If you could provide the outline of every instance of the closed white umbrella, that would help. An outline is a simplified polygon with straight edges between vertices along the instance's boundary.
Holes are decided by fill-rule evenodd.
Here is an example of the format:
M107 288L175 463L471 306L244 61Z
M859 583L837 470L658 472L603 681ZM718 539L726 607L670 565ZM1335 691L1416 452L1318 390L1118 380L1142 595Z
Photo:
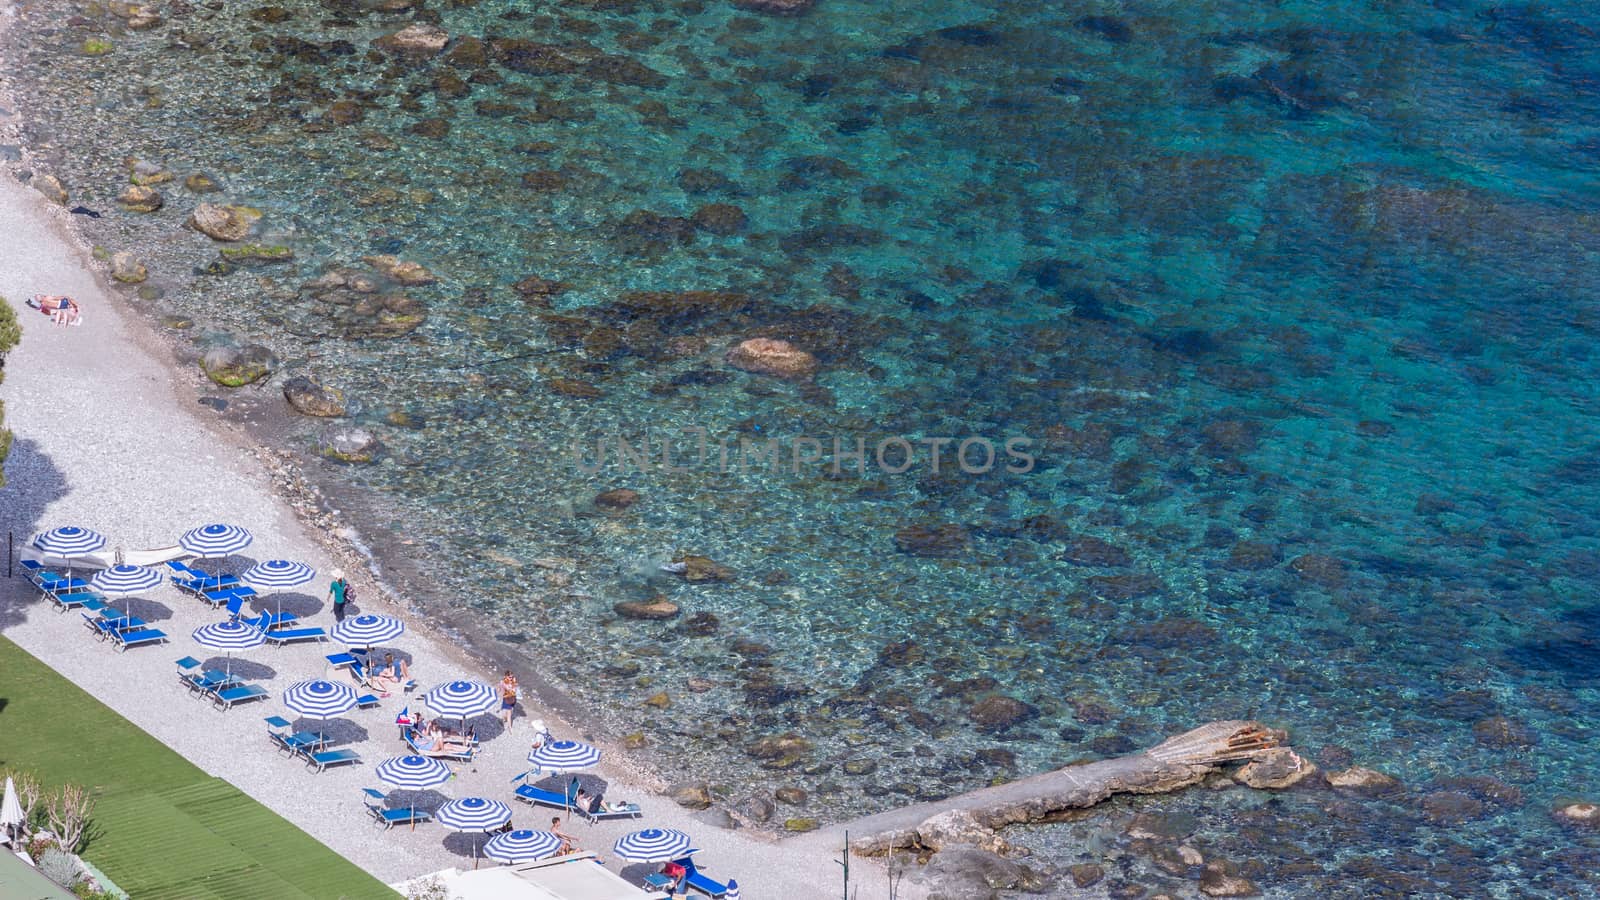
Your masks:
M13 840L20 835L21 829L26 825L12 777L6 776L3 803L0 807L0 829L3 829L7 838Z

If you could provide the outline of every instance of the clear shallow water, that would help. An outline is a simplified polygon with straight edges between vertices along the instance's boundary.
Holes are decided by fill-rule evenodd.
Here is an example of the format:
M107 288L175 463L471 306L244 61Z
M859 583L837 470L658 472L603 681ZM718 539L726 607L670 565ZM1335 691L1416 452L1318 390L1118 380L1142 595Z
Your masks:
M23 66L38 147L54 148L75 200L109 212L88 234L151 263L154 313L193 321L196 344L254 340L348 392L388 450L380 464L325 473L369 490L374 530L437 549L430 602L472 608L618 733L647 732L647 756L669 771L711 773L734 794L785 782L813 790L807 812L863 811L1140 745L1211 718L1253 716L1407 780L1412 811L1440 777L1487 776L1519 788L1524 802L1452 822L1326 833L1333 854L1374 855L1447 837L1477 851L1482 889L1504 894L1528 874L1491 860L1597 845L1551 823L1552 802L1596 793L1597 472L1595 199L1600 23L1585 6L1222 4L1025 9L944 2L905 7L828 2L795 21L707 5L577 4L526 12L488 1L433 10L449 33L562 45L528 55L547 75L457 56L411 67L368 56L369 40L413 20L344 3L285 2L274 25L243 4L167 8L167 25L135 34L88 6L24 9ZM578 468L572 445L687 425L720 437L1031 436L1040 462L1033 473L832 475L824 463L776 474ZM129 155L215 176L225 199L263 208L262 237L294 247L295 263L198 278L216 246L179 226L198 197L169 182L160 213L115 213ZM371 253L395 253L433 269L441 283L408 291L430 314L408 337L372 339L345 294L315 294L305 284ZM728 345L755 334L790 338L824 363L814 388L738 373L721 362ZM718 620L695 628L616 620L612 604L659 595ZM942 559L896 552L901 527L958 523L967 537ZM689 585L655 567L686 551L732 567L731 584ZM1029 703L1029 718L999 733L975 727L970 708L994 692ZM794 731L814 744L797 758L758 761L739 751L755 737ZM645 497L623 513L593 510L593 495L623 485ZM553 298L515 289L530 274L565 284ZM691 290L739 294L700 302L632 294ZM75 48L105 33L114 52L88 59ZM361 121L336 125L337 100L359 101ZM667 713L643 706L665 689Z

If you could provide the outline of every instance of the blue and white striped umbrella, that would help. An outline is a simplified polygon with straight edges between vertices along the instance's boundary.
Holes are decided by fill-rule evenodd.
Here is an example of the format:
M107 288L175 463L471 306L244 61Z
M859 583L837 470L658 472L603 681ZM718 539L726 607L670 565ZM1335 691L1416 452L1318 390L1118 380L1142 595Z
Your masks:
M144 593L162 584L165 580L161 574L152 569L136 565L120 564L100 571L90 579L91 588L107 595L127 597L131 595ZM127 610L132 613L131 601Z
M730 879L727 884L727 892L724 896L724 900L741 900L741 893L736 879Z
M595 766L601 759L601 750L586 743L569 740L557 740L547 742L529 753L527 760L542 772L559 773L578 771Z
M349 685L318 679L312 679L294 683L286 689L282 697L284 705L292 711L306 717L324 719L345 713L357 705L357 694Z
M405 623L400 619L389 616L373 614L363 614L337 622L330 633L333 639L351 647L369 647L391 641L405 632Z
M421 696L422 703L437 715L464 719L489 712L500 704L499 696L494 688L483 682L471 680L458 680L439 685Z
M619 839L614 846L614 851L619 857L632 862L666 862L681 858L693 850L690 835L675 829L657 829L653 828L630 833Z
M440 759L416 755L388 758L375 767L375 775L379 780L400 789L421 790L442 785L454 776L447 764ZM415 806L412 802L411 830L415 831Z
M250 532L242 527L224 524L211 524L186 531L178 542L183 549L201 558L224 557L243 549L251 543L253 538Z
M448 765L442 759L417 755L388 758L375 767L374 774L380 780L397 788L421 790L439 786L450 780L452 773Z
M488 831L501 827L511 819L511 810L504 802L475 797L453 800L441 806L435 814L435 820L446 827L456 831Z
M312 581L316 576L316 570L307 564L285 560L270 560L255 563L241 575L242 580L258 591L280 590L295 587Z
M449 829L461 832L485 832L499 828L511 820L511 810L505 803L476 797L453 800L440 807L434 814L435 821ZM474 842L474 869L477 865L477 844Z
M264 593L280 591L307 583L316 577L316 570L303 563L284 560L269 560L256 563L250 567L242 574L241 579L249 586L256 590ZM277 605L277 612L282 614L281 596Z
M231 675L231 652L255 648L265 643L266 637L265 632L236 620L228 620L222 622L209 624L193 630L192 636L196 643L214 649L223 650L228 656L227 672Z
M127 564L120 564L100 571L90 579L90 586L104 594L115 596L124 596L143 593L161 585L165 580L159 572L143 566Z
M106 545L106 537L92 530L71 526L64 526L36 535L33 541L33 546L47 554L68 559L99 550Z
M193 631L193 639L198 643L209 648L230 651L250 649L265 644L266 634L256 627L237 621L229 620L199 627Z
M499 862L512 863L536 860L553 855L560 849L563 840L552 832L525 829L498 834L488 840L484 847L484 855Z
M104 547L107 541L104 536L91 530L72 526L64 526L36 535L32 545L44 553L66 559L68 563L68 577L70 578L73 558L91 553Z

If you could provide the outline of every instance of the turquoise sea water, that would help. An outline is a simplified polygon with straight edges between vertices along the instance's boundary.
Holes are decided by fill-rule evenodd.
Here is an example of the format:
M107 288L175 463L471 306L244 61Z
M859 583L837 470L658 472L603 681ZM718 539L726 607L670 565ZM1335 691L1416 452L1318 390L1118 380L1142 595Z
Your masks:
M717 2L436 3L385 13L359 2L163 4L164 23L138 32L96 4L24 7L18 69L35 138L80 202L108 213L86 233L151 264L154 314L189 322L196 347L255 341L347 393L386 451L374 466L325 466L325 478L359 488L370 528L428 576L409 586L430 605L476 610L481 641L501 640L598 714L608 731L646 735L642 756L671 774L709 773L734 796L783 783L812 791L803 812L837 817L1129 749L1214 718L1251 717L1292 730L1296 745L1336 768L1350 760L1401 776L1404 793L1360 803L1311 792L1273 801L1277 826L1264 827L1255 794L1162 799L1172 810L1204 805L1202 832L1271 891L1541 895L1591 893L1600 840L1552 821L1556 801L1600 794L1594 706L1600 695L1600 410L1595 409L1600 270L1600 15L1581 3L866 4L823 0L803 17L773 18ZM717 441L966 437L1032 439L1033 470L972 475L921 458L903 475L809 462L772 473L696 459L690 427ZM199 170L224 187L209 198L261 208L260 238L294 248L294 263L203 276L217 245L179 226L200 197L179 184ZM396 338L364 295L309 284L381 252L425 264L441 281L404 292L428 309L421 328ZM789 339L822 362L814 383L789 383L729 368L725 349L754 335ZM641 442L677 432L681 469L579 466L605 438ZM371 50L370 40L414 21L436 21L454 37L447 55L404 64ZM177 176L156 214L116 211L129 157L157 161ZM731 582L690 584L658 567L688 552L732 568ZM676 623L618 620L612 605L662 595L683 607ZM1056 825L1028 838L1058 862L1085 858L1082 835ZM997 729L971 711L994 694L1026 703L1021 722ZM902 552L899 530L949 525L933 556ZM811 745L762 759L756 738L795 732ZM622 486L644 498L623 512L594 508L593 495ZM309 450L326 426L299 422L288 438ZM109 37L109 55L82 53L91 37Z

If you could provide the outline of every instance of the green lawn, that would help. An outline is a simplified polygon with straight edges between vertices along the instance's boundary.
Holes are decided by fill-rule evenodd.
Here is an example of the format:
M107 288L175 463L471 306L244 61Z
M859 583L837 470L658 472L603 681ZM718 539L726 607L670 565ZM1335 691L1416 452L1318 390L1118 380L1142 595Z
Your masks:
M91 838L82 855L137 900L208 898L283 900L294 898L396 898L394 891L221 779L211 777L8 640L0 636L0 768L32 770L48 787L70 782L92 787L98 800L92 817Z

